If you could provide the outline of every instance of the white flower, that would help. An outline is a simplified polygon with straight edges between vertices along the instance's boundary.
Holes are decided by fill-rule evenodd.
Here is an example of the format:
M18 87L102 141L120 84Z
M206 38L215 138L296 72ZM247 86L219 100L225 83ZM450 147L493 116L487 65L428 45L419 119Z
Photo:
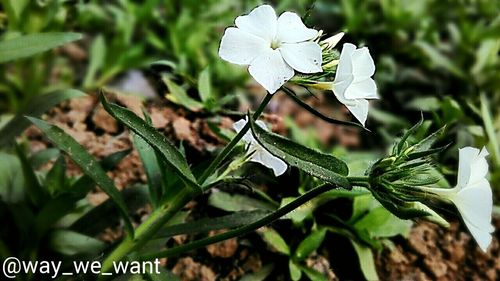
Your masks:
M466 147L459 150L459 166L457 183L456 187L450 189L436 188L425 189L452 201L455 204L463 219L468 229L483 251L486 252L492 240L491 233L495 230L491 223L492 215L492 190L486 176L488 172L488 164L485 158L488 154L487 150L484 148L480 151L479 149L471 147Z
M249 153L253 153L250 159L250 161L259 163L273 170L275 176L279 176L283 174L287 169L287 164L283 161L270 153L263 147L262 147L249 131L244 135L242 139L247 145ZM247 119L242 119L234 123L233 128L239 133L247 123ZM262 128L268 130L266 124L262 121L259 120L255 123Z
M364 126L367 118L369 103L367 99L378 99L376 85L372 77L375 71L375 64L369 52L368 48L364 47L357 50L354 44L345 43L341 52L340 59L332 89L338 100L345 105L354 116Z
M236 27L230 27L226 29L220 44L219 55L222 59L235 64L244 65L249 65L248 70L255 80L259 83L270 93L274 93L287 81L294 76L294 70L304 73L322 72L322 50L318 43L309 41L317 36L318 31L307 28L297 14L290 12L284 12L278 19L274 10L270 5L263 5L254 9L247 15L237 17L235 21Z

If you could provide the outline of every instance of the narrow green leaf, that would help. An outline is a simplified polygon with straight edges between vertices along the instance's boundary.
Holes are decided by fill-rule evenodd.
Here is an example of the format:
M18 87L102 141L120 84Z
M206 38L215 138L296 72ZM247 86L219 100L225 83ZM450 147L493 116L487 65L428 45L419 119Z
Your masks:
M492 152L494 161L497 166L500 166L500 145L499 141L495 132L495 128L493 119L489 109L489 102L483 92L480 96L481 104L481 113L484 124L484 126L489 142L489 147Z
M300 266L299 264L300 269L305 273L310 280L315 281L328 281L329 279L324 275L316 270L312 268L309 268L305 266ZM371 279L370 281L372 281Z
M69 190L75 198L82 198L95 186L95 182L87 175L83 174L81 177L72 184ZM124 158L130 153L131 149L124 150L112 153L103 158L99 163L104 170L108 171L116 167L120 161Z
M157 208L160 201L163 188L163 178L160 167L156 154L154 150L143 138L136 134L133 134L134 145L138 152L142 162L147 178L151 201L153 208Z
M285 87L281 87L287 95L300 106L315 116L329 123L339 125L352 126L361 128L368 131L370 131L363 126L363 125L355 122L345 121L336 119L329 117L318 111L303 101L291 90Z
M165 97L171 101L182 106L183 106L192 111L199 111L203 108L203 104L196 100L190 97L182 87L176 84L167 77L163 75L162 79L167 86L170 93Z
M87 254L97 254L102 251L106 247L106 243L96 239L76 232L65 230L58 230L51 234L49 245L55 251L66 255Z
M198 184L188 165L186 160L180 151L162 134L132 112L127 109L112 103L107 102L103 94L100 95L101 102L106 111L112 116L135 133L142 137L147 142L163 157L163 159L176 174L183 179L186 184L196 192L201 192L201 188Z
M0 147L12 141L17 136L20 134L31 124L24 116L39 117L48 110L63 101L68 99L80 97L86 95L83 92L72 89L62 90L42 95L37 95L28 101L26 107L24 108L0 130Z
M285 241L278 232L271 228L264 228L262 231L262 236L264 240L265 241L276 250L281 253L286 255L290 255L290 251L289 247L286 243Z
M243 276L240 280L241 281L264 281L270 275L274 268L274 264L270 264L263 266L259 271L251 274L247 274Z
M56 159L60 154L60 150L56 148L48 148L37 152L30 156L29 160L31 165L36 169L45 164L51 160Z
M364 276L367 280L379 280L378 273L377 275L374 259L374 257L371 249L360 244L356 242L351 239L352 240L350 240L357 254L361 270Z
M292 260L290 258L289 263L289 267L290 277L293 281L297 281L301 279L302 275L302 272L298 265Z
M213 100L212 93L210 75L210 69L211 68L207 67L200 73L198 81L198 89L200 96L201 99L204 104L206 104Z
M298 246L295 252L294 256L297 261L300 261L308 257L309 255L320 247L325 237L326 233L326 229L322 228L323 229L315 230L304 239Z
M112 199L109 199L90 210L71 224L70 228L75 231L91 236L97 235L109 227L119 223L119 216L120 214L115 205ZM126 203L129 213L135 213L140 208L149 202L149 196L147 187L144 184L127 188L121 191L121 195Z
M48 138L52 142L60 149L68 154L68 155L82 170L85 174L92 178L95 183L101 187L104 192L114 201L125 221L126 226L132 237L134 232L130 219L128 215L126 206L120 193L106 173L94 157L91 156L80 144L58 127L36 118L27 117L30 121L42 131Z
M63 155L60 155L52 167L47 174L44 184L45 189L53 196L59 192L64 191L65 187L66 173L66 165L65 160Z
M11 39L5 40L0 42L0 63L31 56L51 49L82 38L82 34L76 33L49 32L51 33L40 33L21 36Z
M19 158L15 155L0 151L0 196L2 201L6 203L16 203L24 200L24 197L26 193L26 189L25 178L23 174L23 170L21 162Z
M255 199L244 195L238 194L234 194L232 195L228 193L220 191L218 191L211 194L208 200L208 204L210 205L229 212L242 211L259 210L265 210L272 211L276 208L271 204L267 202Z
M348 168L346 163L329 154L322 153L301 145L272 132L269 132L256 125L250 114L248 115L253 135L261 145L273 155L281 159L290 165L298 168L311 175L319 178L327 182L347 188L351 187L346 177L348 174Z
M415 43L418 48L428 57L432 65L445 69L451 73L459 77L465 77L464 73L454 62L444 55L438 50L433 46L423 41L419 41Z
M269 211L257 210L251 211L242 211L220 217L210 218L204 218L194 221L170 226L161 230L156 236L156 238L163 238L170 237L181 234L194 234L212 231L212 230L229 229L253 223L258 220L269 214Z
M104 37L101 34L94 39L90 48L90 59L86 74L84 79L83 86L87 88L91 87L94 83L96 73L104 64L106 56L106 46Z
M34 170L30 164L25 153L23 149L20 145L16 144L16 152L19 158L23 172L24 180L26 191L26 193L30 199L36 206L40 206L44 202L47 197L47 195L44 191Z

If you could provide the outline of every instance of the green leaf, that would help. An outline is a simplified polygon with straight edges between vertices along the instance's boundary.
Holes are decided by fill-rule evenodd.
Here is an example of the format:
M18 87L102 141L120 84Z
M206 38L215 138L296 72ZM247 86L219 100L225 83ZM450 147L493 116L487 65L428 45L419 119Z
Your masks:
M32 166L31 166L23 149L20 145L16 144L16 152L19 158L21 165L23 173L25 187L26 189L26 193L29 197L31 201L34 205L39 206L47 199L47 195L44 191L36 174Z
M350 240L353 246L358 257L359 262L361 270L366 280L380 280L377 273L373 254L371 249L356 242L351 239L352 240Z
M52 142L60 149L68 154L68 155L82 170L85 174L92 178L95 183L100 186L105 193L114 201L125 221L126 226L132 237L134 232L130 219L128 215L126 206L120 193L106 173L94 157L91 156L80 144L58 127L36 118L27 117L30 121L42 131L48 138Z
M406 236L409 232L412 225L412 222L409 220L402 220L398 218L383 207L381 206L370 210L368 214L364 216L354 224L354 227L357 231L366 232L370 238L392 237L398 235Z
M270 275L274 268L274 264L270 264L263 266L259 271L251 274L247 274L243 276L240 280L241 281L264 281Z
M144 169L147 176L149 191L153 208L156 209L159 205L163 189L163 178L158 158L154 150L143 138L136 134L133 134L134 145L138 152L140 157L143 164Z
M321 228L323 229L315 230L304 239L298 246L295 252L294 256L297 261L299 261L303 260L309 256L309 255L320 247L325 237L326 233L326 228Z
M346 188L350 188L350 184L346 177L348 174L348 168L346 163L329 154L322 153L301 145L272 132L269 132L256 125L250 114L248 116L253 135L261 145L273 155L281 159L290 165L298 168L309 174L332 184L338 185Z
M47 174L44 184L45 189L53 196L59 192L64 191L65 187L66 175L66 165L65 160L63 155L60 155L49 172Z
M25 183L25 178L23 175L23 171L21 163L18 156L17 158L15 155L10 154L0 151L0 193L1 201L8 203L13 203L17 202L22 201L24 195L26 186Z
M500 166L500 144L495 132L495 129L493 119L489 109L489 102L485 95L482 92L480 96L481 104L481 113L484 124L484 127L489 140L489 144L488 148L492 151L493 158L497 166Z
M78 33L49 32L51 33L40 33L21 36L6 40L0 42L0 63L31 56L46 51L73 41L81 39L82 35Z
M119 216L120 214L115 205L112 199L109 199L90 210L71 224L70 228L75 231L91 236L97 235L107 228L119 223ZM129 187L121 191L121 195L123 198L130 213L136 213L138 209L144 207L149 201L149 196L147 188L144 184L136 186Z
M210 218L204 218L194 221L170 226L161 230L156 236L156 238L161 238L170 237L181 234L194 234L212 231L212 230L229 229L253 223L258 220L269 214L269 211L257 210L251 211L242 211L220 217Z
M262 236L265 242L269 244L271 246L276 250L281 253L289 256L290 254L290 250L284 239L282 238L278 232L271 228L264 228L262 231Z
M307 266L300 266L299 264L300 269L305 273L310 280L315 281L328 281L328 279L326 276L314 269L306 267Z
M87 175L83 174L81 177L72 184L69 191L77 198L82 198L95 186L95 182ZM131 149L128 149L116 152L115 152L103 158L99 163L104 170L108 171L116 167L117 164L130 153Z
M83 85L86 89L92 86L94 82L96 73L104 64L106 56L106 45L104 37L101 34L94 39L90 48L90 59L86 74L84 80Z
M228 193L220 191L212 193L209 198L207 203L210 205L229 212L243 211L260 210L264 210L273 211L276 209L272 204L243 195L237 194L232 195Z
M68 99L80 97L86 95L83 92L72 89L62 90L42 95L37 95L28 101L26 106L11 119L0 131L0 146L7 144L24 131L31 123L23 116L39 117L48 110L63 101Z
M97 254L102 251L106 247L106 243L91 237L75 232L67 230L58 230L51 233L49 245L52 249L57 252L61 253L65 255L88 254Z
M438 50L433 46L423 41L419 41L415 43L418 48L428 57L431 62L431 64L437 67L443 68L447 70L451 73L459 77L464 77L466 76L462 70L451 60L445 56Z
M154 148L163 158L163 159L176 174L191 188L196 192L201 192L201 188L198 184L188 165L186 160L182 154L166 137L129 110L127 109L112 103L108 103L103 94L101 92L100 99L106 111L112 116L135 133L140 136Z
M204 104L210 103L213 99L211 86L210 73L210 69L211 68L207 67L200 73L198 81L198 89L200 96L201 99Z
M182 87L178 85L173 82L167 77L163 75L162 79L168 88L170 93L166 96L169 100L186 108L194 112L199 111L203 108L203 104L196 100L190 97Z
M293 281L297 281L301 279L302 275L302 272L298 265L296 265L294 261L290 259L289 262L289 268L290 276Z
M40 167L45 164L51 160L56 159L60 154L60 150L56 148L48 148L39 151L30 156L29 160L31 165L36 169Z
M439 109L440 107L440 101L437 97L433 96L429 96L425 97L418 97L411 100L406 106L407 108L416 110L425 111L423 112L435 111Z

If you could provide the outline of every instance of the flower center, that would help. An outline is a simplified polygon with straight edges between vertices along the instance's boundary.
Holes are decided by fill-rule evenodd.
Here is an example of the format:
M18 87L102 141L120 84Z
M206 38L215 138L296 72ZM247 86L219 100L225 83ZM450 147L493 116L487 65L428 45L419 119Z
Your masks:
M280 42L277 40L273 40L271 43L271 48L274 50L280 47Z

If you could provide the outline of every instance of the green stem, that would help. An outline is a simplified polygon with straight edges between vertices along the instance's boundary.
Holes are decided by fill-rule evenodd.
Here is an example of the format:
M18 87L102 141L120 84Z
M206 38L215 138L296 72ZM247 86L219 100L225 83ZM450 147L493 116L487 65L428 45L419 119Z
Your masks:
M270 214L255 222L233 230L228 231L224 233L202 239L183 245L151 254L145 255L140 258L143 260L151 260L157 258L168 257L178 255L182 253L191 251L208 245L239 236L269 224L287 214L318 195L330 190L337 188L338 187L329 184L325 184L311 190L289 203Z
M231 152L241 139L248 131L250 128L248 122L242 129L224 148L216 157L211 163L198 180L198 183L201 185L213 174L220 164ZM253 114L253 118L256 119L260 116L265 108L272 98L273 94L268 93L264 98L257 109Z
M193 195L191 189L184 187L177 192L158 209L153 212L146 221L141 224L136 230L134 240L129 237L125 238L117 248L107 257L103 263L101 272L112 272L113 267L115 262L122 260L129 253L141 247L151 239L159 230L162 227L188 202L192 199Z

